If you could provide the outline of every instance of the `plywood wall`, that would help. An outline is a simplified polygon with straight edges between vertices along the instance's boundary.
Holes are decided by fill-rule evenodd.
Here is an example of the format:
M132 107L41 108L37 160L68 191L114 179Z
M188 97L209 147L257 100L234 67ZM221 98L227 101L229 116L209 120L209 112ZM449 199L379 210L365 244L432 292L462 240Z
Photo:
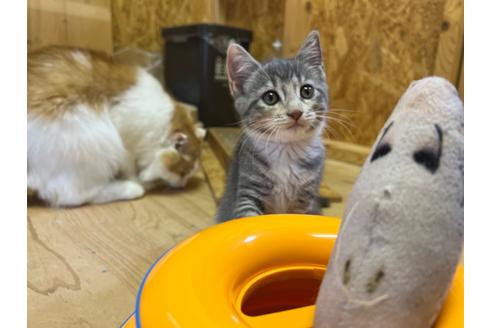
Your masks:
M206 23L216 23L248 29L253 31L255 41L252 46L252 53L259 58L266 58L269 54L273 41L277 38L281 39L283 35L284 4L286 0L273 0L269 1L259 0L244 1L228 0L142 0L138 1L112 0L113 31L115 51L127 47L138 47L150 51L160 51L162 45L161 28L187 24Z
M351 111L343 113L351 119L354 126L349 133L334 123L342 139L364 145L371 145L380 129L391 112L398 99L412 80L435 74L435 65L442 32L449 30L451 22L446 20L445 9L449 7L446 0L418 1L406 1L384 0L375 1L359 0L287 0L285 38L286 54L292 54L309 30L317 28L320 32L333 107ZM453 17L463 15L462 0L460 13L459 1L451 0L455 3L452 13ZM289 17L293 17L289 23Z
M30 49L49 44L65 44L90 47L110 52L129 47L135 47L150 51L160 52L163 46L160 28L186 24L205 23L219 23L253 30L254 37L250 52L262 61L272 55L272 42L279 38L283 41L284 55L294 55L309 30L316 29L320 31L333 108L343 110L342 115L348 119L353 127L348 129L334 122L332 126L336 131L332 135L337 139L370 146L400 96L412 80L433 74L444 76L463 90L463 0L419 0L415 1L399 0L252 0L246 1L224 0L29 0L28 23L28 40Z
M112 15L113 25L114 47L116 51L128 47L137 47L149 51L161 51L163 42L161 35L161 28L187 24L204 23L219 23L223 18L223 12L220 5L222 1L216 0L141 0L137 1L121 0L112 0Z
M106 52L111 53L113 49L112 42L112 30L110 0L28 0L28 49L31 50L50 45L65 45L86 47Z

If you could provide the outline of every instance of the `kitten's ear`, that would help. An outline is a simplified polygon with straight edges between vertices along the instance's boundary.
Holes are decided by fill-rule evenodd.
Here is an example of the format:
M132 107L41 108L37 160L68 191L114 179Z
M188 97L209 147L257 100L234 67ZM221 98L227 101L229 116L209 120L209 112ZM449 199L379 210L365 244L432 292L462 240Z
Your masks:
M260 64L242 47L238 44L234 43L230 43L227 52L227 72L229 84L229 88L232 95L234 95L239 92L242 93L244 90L244 84L254 71L260 68Z
M195 127L195 133L199 140L204 140L206 133L206 129L205 129L200 125L202 124L196 124Z
M296 59L309 65L310 66L319 66L323 67L323 61L321 47L320 48L319 31L314 30L309 33L304 42L297 54Z

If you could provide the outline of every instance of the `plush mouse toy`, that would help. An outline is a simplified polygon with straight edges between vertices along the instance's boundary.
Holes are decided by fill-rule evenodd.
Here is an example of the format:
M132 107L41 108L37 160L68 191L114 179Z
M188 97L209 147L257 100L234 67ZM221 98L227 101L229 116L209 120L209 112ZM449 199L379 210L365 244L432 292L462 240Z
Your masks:
M429 77L412 83L399 101L378 137L349 197L339 235L320 289L316 305L315 327L344 328L371 327L430 328L440 311L461 255L463 243L463 210L464 120L463 105L454 86L446 80L438 77Z

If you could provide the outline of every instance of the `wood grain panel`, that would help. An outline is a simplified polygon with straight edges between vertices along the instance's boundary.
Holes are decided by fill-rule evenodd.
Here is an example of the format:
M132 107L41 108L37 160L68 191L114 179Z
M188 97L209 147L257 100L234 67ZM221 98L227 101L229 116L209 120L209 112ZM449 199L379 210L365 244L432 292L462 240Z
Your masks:
M114 43L115 51L128 47L140 48L148 51L159 52L162 50L163 42L161 35L161 28L190 24L201 23L220 23L224 18L224 11L221 6L222 0L184 0L180 1L168 0L142 0L138 1L116 0L111 1L112 9Z

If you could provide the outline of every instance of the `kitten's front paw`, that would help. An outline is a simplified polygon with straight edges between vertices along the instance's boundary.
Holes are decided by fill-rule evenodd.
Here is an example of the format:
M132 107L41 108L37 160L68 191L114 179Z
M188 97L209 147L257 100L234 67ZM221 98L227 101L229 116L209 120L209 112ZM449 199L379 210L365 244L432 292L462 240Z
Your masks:
M236 217L239 218L251 217L256 216L262 215L263 214L255 211L245 211L247 212L238 213Z
M125 199L133 199L142 197L144 195L145 191L144 187L140 184L136 182L132 181L125 181L124 189L123 193Z

